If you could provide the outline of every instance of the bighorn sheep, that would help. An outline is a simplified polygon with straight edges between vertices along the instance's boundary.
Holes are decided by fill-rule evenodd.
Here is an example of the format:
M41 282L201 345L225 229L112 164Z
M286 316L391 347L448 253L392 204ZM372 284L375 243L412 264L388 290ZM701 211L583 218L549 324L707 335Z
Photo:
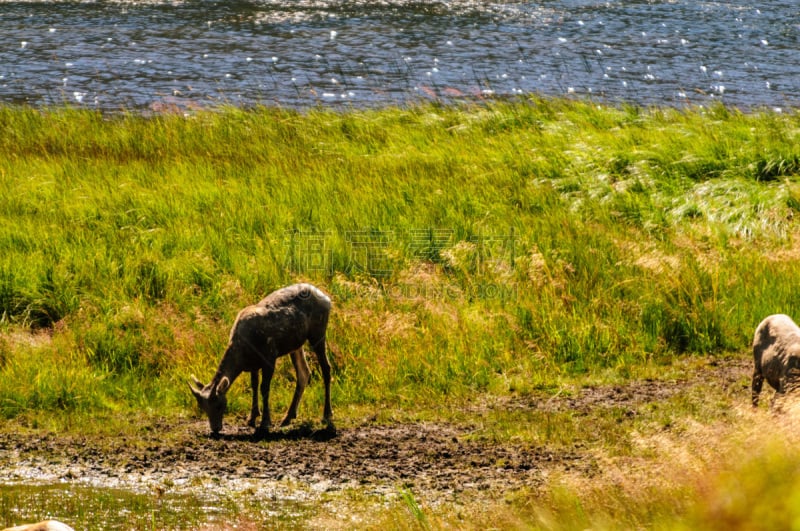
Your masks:
M777 314L766 317L757 327L753 341L754 371L752 379L752 405L757 406L764 378L777 391L773 401L779 394L783 394L800 383L800 329L788 315Z
M195 386L189 385L201 409L207 414L212 434L218 434L222 428L222 422L227 402L226 393L233 382L243 372L251 372L252 404L248 425L255 427L259 415L258 400L258 371L263 370L263 380L260 387L263 400L263 415L256 433L268 432L271 425L269 403L270 384L278 356L290 354L297 376L294 397L280 426L286 426L296 417L298 405L310 376L310 372L304 356L302 346L307 340L319 361L325 388L325 396L323 420L330 430L334 430L330 395L331 367L326 354L325 338L331 305L330 298L313 285L303 283L287 286L272 293L258 303L247 307L240 311L232 328L228 344L215 375L208 385L204 385L192 376Z

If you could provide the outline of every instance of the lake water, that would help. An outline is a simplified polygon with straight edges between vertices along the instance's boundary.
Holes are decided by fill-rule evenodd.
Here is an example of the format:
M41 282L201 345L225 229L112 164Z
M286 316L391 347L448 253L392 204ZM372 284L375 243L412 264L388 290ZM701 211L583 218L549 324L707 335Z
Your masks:
M227 104L241 105L262 104L290 107L327 106L379 106L425 100L457 101L463 99L526 94L570 95L602 101L681 106L721 101L737 107L795 108L800 102L800 4L795 0L746 1L646 0L618 1L560 0L533 2L371 0L93 1L0 1L0 103L23 103L36 106L64 103L107 110L132 109L168 110Z

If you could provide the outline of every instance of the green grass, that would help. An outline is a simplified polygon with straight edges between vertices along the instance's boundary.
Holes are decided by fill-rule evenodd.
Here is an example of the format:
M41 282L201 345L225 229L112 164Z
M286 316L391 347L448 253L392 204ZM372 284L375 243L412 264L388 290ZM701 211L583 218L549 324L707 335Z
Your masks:
M682 353L702 354L741 349L761 315L795 309L791 219L797 205L797 118L793 115L743 114L723 108L687 111L600 107L585 103L539 100L471 108L427 107L342 113L228 109L189 116L106 116L82 110L1 108L0 162L0 310L4 323L53 331L52 340L24 357L46 356L66 371L83 371L82 379L104 381L131 375L175 381L191 370L208 374L218 358L235 311L277 287L302 278L315 282L333 295L337 306L330 334L338 354L337 401L364 403L469 394L479 391L503 392L508 380L521 390L555 386L559 381L610 369L627 374ZM20 405L33 410L60 400L15 395L0 401L0 415L14 417ZM12 356L18 345L4 348L5 371L25 383L32 368ZM66 408L94 410L105 401L100 388L96 397L66 398ZM184 407L188 401L181 388L163 407Z
M281 286L299 280L310 280L331 294L335 305L329 332L335 370L334 407L338 415L377 408L407 415L443 414L440 403L458 404L473 396L556 391L566 385L618 382L656 375L678 357L745 352L758 320L777 311L800 317L795 217L800 210L800 118L796 113L740 112L723 106L682 110L600 106L587 102L534 99L465 107L436 106L343 112L229 108L186 115L106 115L77 109L0 107L0 419L55 430L123 430L124 422L103 422L143 411L170 417L195 407L184 383L191 373L207 379L216 367L237 310ZM513 431L513 436L559 445L570 434ZM311 385L301 415L321 410L321 386ZM292 386L276 387L274 409L288 404ZM247 393L235 392L230 405L236 413L248 410ZM409 492L418 525L431 524ZM612 440L614 419L603 420ZM291 367L279 363L279 380Z

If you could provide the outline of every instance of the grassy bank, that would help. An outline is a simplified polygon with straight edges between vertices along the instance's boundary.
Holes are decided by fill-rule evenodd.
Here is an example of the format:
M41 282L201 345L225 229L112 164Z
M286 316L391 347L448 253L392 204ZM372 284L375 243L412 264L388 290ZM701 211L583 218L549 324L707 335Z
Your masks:
M340 422L378 410L380 419L450 418L442 403L458 405L473 397L555 393L568 386L668 377L676 358L744 353L760 318L779 311L798 316L797 214L800 209L800 119L796 114L741 113L721 107L689 110L614 108L576 102L533 100L484 106L345 112L229 109L186 116L106 116L82 110L0 108L0 417L11 425L58 430L116 431L129 429L127 419L141 414L178 417L195 413L185 381L192 372L206 380L215 369L237 310L282 285L307 279L330 293L336 304L329 331L335 369L334 410ZM280 363L272 407L283 410L291 397L290 364ZM311 385L300 415L319 417L321 385ZM238 382L230 406L235 414L248 410L245 382ZM543 445L581 438L556 430L535 435ZM491 437L535 437L530 433L498 428ZM719 421L719 409L700 421ZM690 407L675 414L694 416Z

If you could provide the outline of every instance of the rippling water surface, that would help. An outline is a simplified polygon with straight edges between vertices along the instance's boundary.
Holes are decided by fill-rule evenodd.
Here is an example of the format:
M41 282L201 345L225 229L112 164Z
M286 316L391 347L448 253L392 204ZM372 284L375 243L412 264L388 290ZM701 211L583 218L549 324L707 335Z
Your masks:
M642 0L622 1L562 0L531 2L370 0L94 1L0 1L0 102L42 105L64 102L110 110L183 108L227 103L237 105L261 104L300 107L319 105L378 106L426 99L451 100L499 95L537 94L589 96L603 101L669 105L698 104L719 101L745 108L760 106L783 108L800 103L800 5L795 0L747 1Z

